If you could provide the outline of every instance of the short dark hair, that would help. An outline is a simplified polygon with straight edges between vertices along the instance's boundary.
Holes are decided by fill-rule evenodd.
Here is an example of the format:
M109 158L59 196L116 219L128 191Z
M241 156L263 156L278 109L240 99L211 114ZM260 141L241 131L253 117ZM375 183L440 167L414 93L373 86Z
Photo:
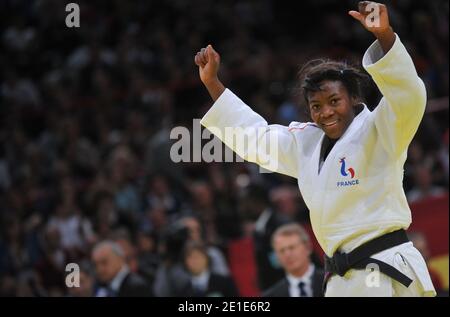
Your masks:
M309 94L320 90L320 83L326 80L339 81L344 85L351 97L354 97L361 101L364 101L363 89L367 86L370 81L370 76L363 70L347 63L326 59L315 59L308 62L302 67L298 73L298 77L300 84L300 93L308 106Z

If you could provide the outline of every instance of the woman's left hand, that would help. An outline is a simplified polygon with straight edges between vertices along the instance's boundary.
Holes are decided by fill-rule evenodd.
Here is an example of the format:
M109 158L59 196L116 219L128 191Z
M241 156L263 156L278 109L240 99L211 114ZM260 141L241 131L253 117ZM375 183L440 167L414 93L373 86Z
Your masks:
M377 37L382 34L391 30L389 20L387 7L383 4L375 2L369 1L361 1L358 4L359 13L358 11L349 11L349 15L350 15L361 23L369 32L373 33Z
M389 22L388 12L387 7L383 4L378 3L369 1L362 1L358 3L359 11L349 11L349 15L350 15L357 20L370 32L374 34L379 41L382 48L385 54L391 49L395 41L395 34Z

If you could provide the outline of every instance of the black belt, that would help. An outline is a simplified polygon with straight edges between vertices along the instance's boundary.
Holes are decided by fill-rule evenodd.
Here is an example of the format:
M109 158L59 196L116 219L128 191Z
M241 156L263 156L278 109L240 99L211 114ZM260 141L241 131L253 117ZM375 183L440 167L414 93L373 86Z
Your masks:
M365 269L370 264L377 264L381 272L407 287L412 283L412 280L407 276L392 266L386 263L370 257L372 255L401 244L409 242L405 230L401 229L384 235L374 239L358 247L349 253L342 253L339 251L335 252L332 258L325 255L325 270L327 273L324 282L324 289L328 280L333 274L337 274L340 276L344 276L347 271L351 269Z

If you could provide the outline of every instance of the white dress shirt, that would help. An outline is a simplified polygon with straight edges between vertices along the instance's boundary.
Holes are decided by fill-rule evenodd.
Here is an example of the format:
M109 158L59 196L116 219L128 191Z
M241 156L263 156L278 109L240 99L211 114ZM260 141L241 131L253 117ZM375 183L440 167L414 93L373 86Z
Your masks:
M315 267L311 263L308 269L303 276L299 277L296 277L288 273L286 277L289 283L289 291L290 297L300 297L300 292L299 283L302 282L304 283L304 289L307 295L307 297L312 297L313 295L312 284L312 277Z

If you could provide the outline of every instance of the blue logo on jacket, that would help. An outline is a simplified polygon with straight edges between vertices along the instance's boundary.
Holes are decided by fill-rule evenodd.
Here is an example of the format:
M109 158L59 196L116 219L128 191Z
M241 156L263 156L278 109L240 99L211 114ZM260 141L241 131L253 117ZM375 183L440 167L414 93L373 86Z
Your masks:
M354 179L355 175L355 171L352 167L346 168L346 164L345 157L344 157L339 160L340 165L341 163L340 171L341 175L346 177L350 176L350 180L342 181L337 182L337 187L352 186L360 184L358 179Z

